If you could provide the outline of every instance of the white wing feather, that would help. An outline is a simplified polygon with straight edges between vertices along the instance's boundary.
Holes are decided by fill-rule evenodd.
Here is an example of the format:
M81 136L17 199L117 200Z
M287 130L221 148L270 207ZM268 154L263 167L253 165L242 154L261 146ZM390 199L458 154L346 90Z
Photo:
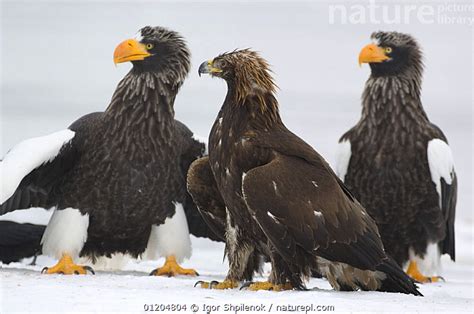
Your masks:
M2 204L12 196L22 180L26 176L32 171L45 163L54 159L58 154L63 145L71 141L75 134L72 130L67 129L45 136L28 139L18 144L8 152L2 161L0 161L0 204Z
M441 199L441 178L443 178L447 184L452 184L452 182L454 171L454 162L451 150L447 143L440 139L433 139L428 143L427 154L428 162L430 170L432 181L436 184L436 189Z
M340 142L339 143L336 152L336 164L335 171L339 178L343 181L347 172L351 156L351 144L349 140L344 140Z

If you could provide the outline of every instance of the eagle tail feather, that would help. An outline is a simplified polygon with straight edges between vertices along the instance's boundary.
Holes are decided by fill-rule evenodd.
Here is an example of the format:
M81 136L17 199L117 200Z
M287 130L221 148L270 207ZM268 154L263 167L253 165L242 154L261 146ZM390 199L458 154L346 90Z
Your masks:
M412 294L416 296L423 296L419 290L413 279L408 276L396 263L393 259L390 257L377 266L377 270L383 272L386 276L386 278L382 280L382 286L377 290L387 292L398 292L408 294Z

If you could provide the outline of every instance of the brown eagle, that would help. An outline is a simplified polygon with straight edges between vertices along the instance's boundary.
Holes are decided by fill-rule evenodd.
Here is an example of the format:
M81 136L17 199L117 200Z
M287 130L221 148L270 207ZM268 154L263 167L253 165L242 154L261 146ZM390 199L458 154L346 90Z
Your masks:
M457 182L451 150L443 133L437 126L430 122L421 102L420 95L423 67L421 50L416 40L410 35L394 32L375 32L371 37L374 42L363 48L359 57L359 63L370 63L371 73L362 96L362 116L359 122L340 138L337 171L340 177L377 222L386 251L402 266L408 265L407 273L419 282L438 281L441 254L448 254L455 261L455 241L454 226L457 189Z
M166 257L166 264L152 272L157 275L197 275L194 270L181 268L178 263L191 255L189 228L194 235L216 238L206 227L186 190L186 173L191 162L204 153L204 145L193 138L193 133L182 123L174 119L174 104L175 98L188 73L190 66L190 54L184 39L176 32L160 27L146 27L141 29L139 38L126 40L117 46L114 55L115 63L132 61L133 67L118 85L106 112L91 113L74 122L68 129L45 136L26 140L10 150L0 164L2 189L0 195L0 214L32 207L56 208L45 230L41 241L43 253L60 259L56 266L44 269L45 273L84 274L91 267L76 265L74 261L79 255L94 259L99 256L108 256L118 252L151 258Z
M201 158L193 163L188 174L188 189L206 220L215 220L210 226L221 225L225 221L226 252L230 267L225 282L198 282L203 287L222 289L237 287L241 281L250 280L265 259L271 260L272 270L268 282L248 283L244 286L252 290L271 290L304 289L304 278L311 274L312 269L319 269L336 290L378 290L420 295L414 283L393 260L386 255L375 223L333 172L325 160L310 146L286 128L280 117L278 103L275 97L275 85L266 61L255 52L247 49L223 54L200 65L199 72L224 79L228 84L228 90L224 103L212 128L209 139L209 157Z

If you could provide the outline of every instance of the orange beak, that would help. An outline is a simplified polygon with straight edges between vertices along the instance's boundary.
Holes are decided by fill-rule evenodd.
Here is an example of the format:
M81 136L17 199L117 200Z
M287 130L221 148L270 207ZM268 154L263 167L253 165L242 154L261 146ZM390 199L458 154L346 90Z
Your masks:
M128 39L119 44L116 48L114 52L114 64L130 61L144 60L147 57L152 56L147 50L144 44L139 42L134 39Z
M386 60L387 60L391 59L387 56L382 48L374 44L369 44L364 47L361 51L359 55L359 66L363 63L380 63Z

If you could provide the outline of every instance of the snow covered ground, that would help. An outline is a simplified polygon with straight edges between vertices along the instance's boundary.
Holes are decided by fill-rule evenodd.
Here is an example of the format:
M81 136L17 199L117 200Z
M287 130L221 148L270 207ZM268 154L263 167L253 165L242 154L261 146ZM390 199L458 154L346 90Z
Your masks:
M46 276L39 273L44 265L52 265L54 261L42 256L38 261L38 266L28 266L24 263L6 265L0 272L2 287L1 313L16 311L71 312L143 312L145 304L186 304L189 312L190 306L197 305L200 313L204 312L204 305L213 306L221 305L221 313L226 304L239 305L265 305L268 313L272 304L272 312L278 312L276 306L289 304L304 306L333 306L336 312L380 312L384 311L399 312L425 312L459 313L472 311L472 278L474 274L471 263L460 262L456 264L445 262L447 282L423 285L420 290L426 297L418 297L396 294L373 292L333 292L327 281L320 279L312 279L307 286L311 291L268 292L264 291L256 292L234 290L218 291L193 287L197 278L174 278L150 277L148 273L164 262L141 262L131 261L120 271L97 271L96 276L64 276L58 275ZM223 245L206 240L193 238L194 252L192 259L183 266L196 268L200 274L199 280L223 280L227 267L222 259ZM264 276L268 275L269 268L266 264ZM260 281L265 278L255 278Z
M310 292L280 292L214 291L192 288L196 278L153 278L146 275L163 262L125 262L122 271L97 271L97 276L46 276L38 274L42 267L52 265L54 261L46 257L39 257L37 266L28 266L29 261L2 266L0 270L0 313L19 311L36 312L143 312L145 304L179 304L196 305L202 314L204 305L235 305L266 304L265 312L276 312L278 304L334 306L335 311L352 312L408 311L415 312L473 312L474 287L473 220L473 178L472 47L473 39L472 28L467 25L424 24L412 17L407 24L328 24L329 1L276 2L190 1L99 1L1 1L1 68L0 155L23 139L60 130L84 114L105 109L118 82L129 69L129 65L112 66L112 53L118 43L134 35L139 28L146 25L163 25L181 32L188 42L193 55L193 68L175 103L177 117L199 135L207 135L225 94L225 84L221 81L198 77L197 68L200 63L222 52L236 48L253 47L271 62L280 90L278 94L283 118L288 127L311 144L332 163L338 137L358 120L360 113L360 95L369 72L367 67L359 68L356 63L359 50L368 43L370 32L381 29L408 32L417 37L424 50L426 68L422 94L425 108L431 120L442 128L449 140L454 154L460 187L458 201L456 229L457 263L443 259L445 282L421 286L424 298L401 295L370 292L332 292L326 280L312 279L308 284ZM223 280L228 266L222 262L223 245L202 239L193 239L194 255L184 266L196 268L200 273L200 280ZM48 217L38 211L11 214L2 218L46 223ZM436 9L441 2L422 2ZM395 3L385 2L389 9L395 9ZM340 2L349 8L356 2Z

